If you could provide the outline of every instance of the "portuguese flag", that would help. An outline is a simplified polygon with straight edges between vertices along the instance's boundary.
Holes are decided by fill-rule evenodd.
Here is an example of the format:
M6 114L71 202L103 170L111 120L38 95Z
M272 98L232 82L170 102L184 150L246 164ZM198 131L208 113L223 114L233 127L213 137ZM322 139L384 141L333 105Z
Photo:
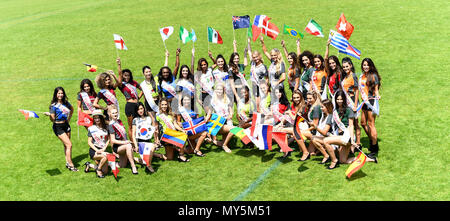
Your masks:
M324 37L322 30L322 28L317 22L312 19L311 19L307 25L305 29L305 31L311 34L312 35L319 37Z

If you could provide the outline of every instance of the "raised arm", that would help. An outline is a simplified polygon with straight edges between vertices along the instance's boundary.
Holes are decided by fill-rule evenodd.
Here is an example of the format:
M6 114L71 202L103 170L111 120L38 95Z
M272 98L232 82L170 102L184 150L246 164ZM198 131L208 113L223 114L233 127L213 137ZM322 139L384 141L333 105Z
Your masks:
M326 47L326 49L324 57L324 62L325 70L327 73L327 75L329 75L332 73L328 73L329 67L328 59L329 57L329 46L331 42L331 39L328 39Z
M192 50L191 63L191 72L194 73L195 71L194 72L195 58L195 49L193 46Z
M178 70L180 65L180 59L179 57L181 50L179 47L176 51L176 60L174 69L173 74L176 79L177 79Z
M216 62L213 56L211 51L208 51L208 55L210 59L211 59L213 63L212 68L213 69L217 66L216 63Z
M296 42L297 44L297 55L300 56L301 52L300 41L299 37Z
M285 45L285 41L283 40L281 40L281 44L286 58L286 60L288 56L288 52Z
M233 50L234 48L233 52L236 53L237 51L237 47L236 40L233 40Z
M116 62L118 66L118 74L119 76L117 80L117 85L118 87L122 87L123 75L121 65L121 59L118 57L116 60Z
M268 59L271 60L271 56L269 52L268 52L266 47L264 43L263 35L261 35L260 38L260 40L262 47L263 52Z
M248 55L250 59L251 62L253 60L252 56L251 41L249 37L248 39L247 42L248 40L247 49Z
M165 61L164 66L168 66L169 55L170 55L169 51L167 50L166 49L165 56Z

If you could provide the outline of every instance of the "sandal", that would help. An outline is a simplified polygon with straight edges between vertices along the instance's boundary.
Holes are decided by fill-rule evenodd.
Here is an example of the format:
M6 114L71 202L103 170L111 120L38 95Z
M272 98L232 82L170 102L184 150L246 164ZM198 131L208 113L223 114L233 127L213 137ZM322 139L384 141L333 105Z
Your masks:
M225 152L229 153L233 152L226 146L221 147L223 148Z
M87 173L89 172L90 166L90 162L86 162L84 165L85 167L84 172Z
M99 175L99 171L100 172L102 171L97 168L96 171L98 179L99 178L105 178L105 176L103 174Z
M206 155L200 152L201 151L194 150L194 153L196 156L203 157Z
M190 162L189 158L188 160L184 155L179 156L181 155L178 156L178 161L181 162ZM182 158L180 157L184 157L184 161Z
M67 168L71 171L76 172L80 171L79 170L73 166L70 166L67 162L66 164L66 168Z

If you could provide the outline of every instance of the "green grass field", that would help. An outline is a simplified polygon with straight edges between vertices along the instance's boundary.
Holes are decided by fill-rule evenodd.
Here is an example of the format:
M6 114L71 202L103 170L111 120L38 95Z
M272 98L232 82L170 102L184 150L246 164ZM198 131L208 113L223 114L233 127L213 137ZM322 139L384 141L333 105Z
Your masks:
M0 120L0 201L61 201L84 200L156 201L229 201L234 200L259 201L352 201L356 200L393 201L450 201L449 174L449 98L449 30L448 26L450 6L447 1L394 1L390 0L370 1L236 1L132 1L4 0L1 5L0 24L2 66L0 70ZM95 74L86 71L83 61L116 71L115 59L116 55L112 33L121 34L129 51L119 51L123 67L131 69L137 81L142 81L141 66L150 65L155 75L164 62L164 47L158 29L170 25L175 26L174 34L165 42L171 54L169 63L173 68L176 47L181 47L181 64L189 64L192 42L184 45L177 38L179 26L195 30L198 40L195 44L197 58L207 57L206 27L210 26L219 31L224 41L223 45L208 45L214 55L223 54L227 60L232 51L233 34L231 16L249 14L252 20L256 14L266 14L281 30L284 23L302 31L311 17L323 27L325 36L335 26L342 11L355 28L349 42L362 52L362 58L369 57L373 59L382 77L381 102L381 116L376 120L380 149L378 164L368 163L350 179L345 178L346 164L330 171L317 164L323 157L315 157L305 162L298 162L298 148L291 158L280 163L277 158L283 155L276 149L270 152L240 148L240 141L232 140L232 154L226 154L221 148L207 145L203 148L207 156L202 158L191 155L191 162L186 164L173 161L154 161L155 174L148 174L140 167L138 176L131 175L131 168L122 168L117 182L111 174L105 179L97 179L94 172L86 174L82 171L84 162L89 160L86 130L82 127L77 138L76 113L71 121L74 163L81 171L77 173L69 172L64 166L63 146L53 133L50 120L41 114L39 119L25 119L16 109L47 111L55 87L63 85L74 108L80 81L84 78L95 79ZM327 39L305 34L301 49L324 55ZM286 40L288 50L295 51L295 38L280 34L276 41L265 37L267 48L281 47L280 40ZM246 40L246 30L240 29L235 32L239 53L243 52ZM123 111L125 102L123 95L116 90ZM362 142L367 148L369 140L362 131ZM352 59L359 74L360 60ZM252 43L252 48L261 51L260 43ZM330 46L330 54L337 54L336 50Z

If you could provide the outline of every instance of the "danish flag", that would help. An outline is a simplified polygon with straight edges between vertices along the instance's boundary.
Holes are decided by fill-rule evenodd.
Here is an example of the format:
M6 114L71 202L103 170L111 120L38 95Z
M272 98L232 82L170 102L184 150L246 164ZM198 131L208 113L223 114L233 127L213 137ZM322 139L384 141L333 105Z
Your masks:
M252 28L253 34L253 40L255 41L258 36L259 36L259 32L256 30L254 29L259 28L261 28L261 32L266 35L270 37L275 40L277 37L279 33L279 31L278 27L274 24L269 22L270 18L265 15L256 15L254 21ZM256 34L257 36L254 35Z

